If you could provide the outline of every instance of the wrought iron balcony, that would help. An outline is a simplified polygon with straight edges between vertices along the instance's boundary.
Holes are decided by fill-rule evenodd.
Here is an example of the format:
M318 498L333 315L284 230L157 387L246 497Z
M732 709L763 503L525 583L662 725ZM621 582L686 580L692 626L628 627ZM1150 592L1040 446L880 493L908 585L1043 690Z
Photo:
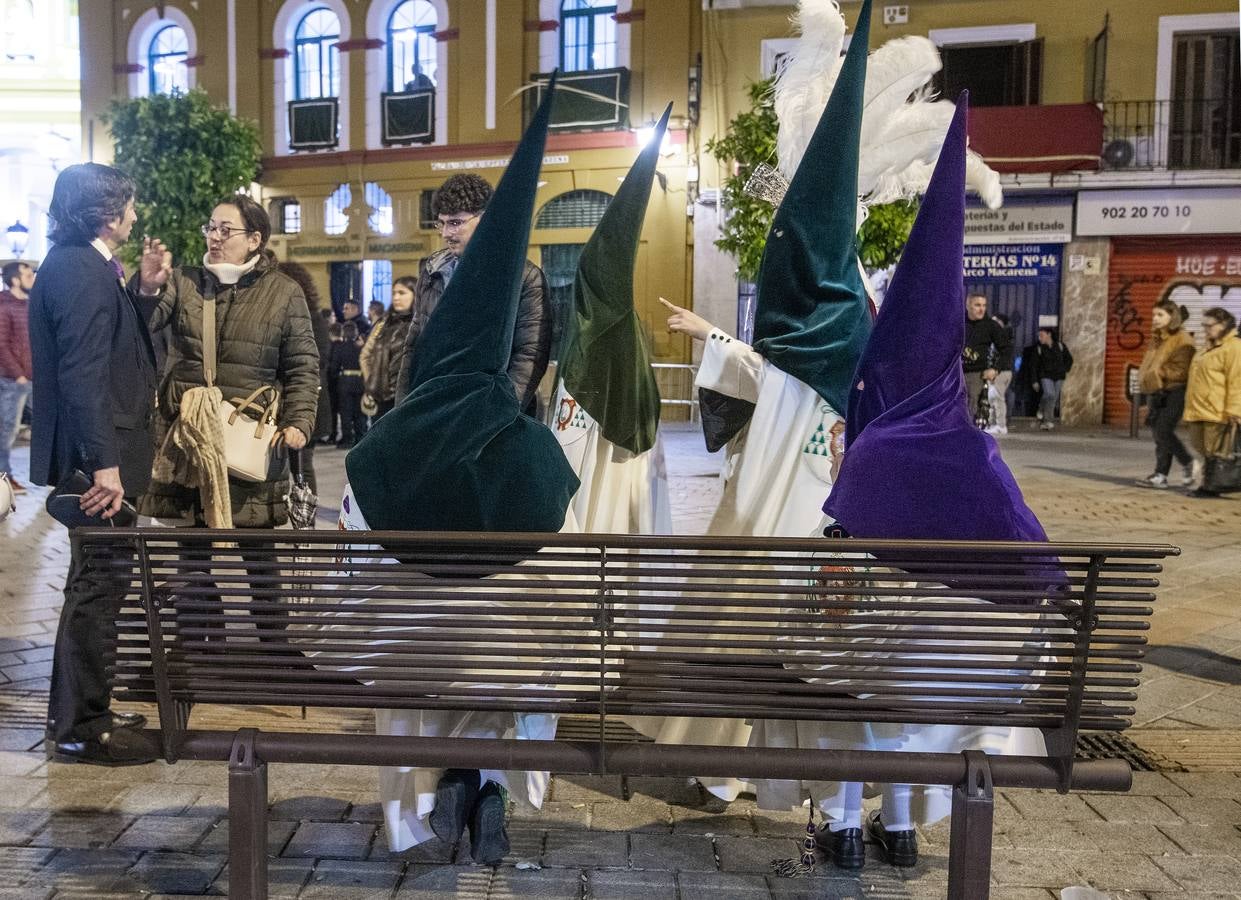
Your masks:
M1104 103L1104 136L1101 167L1108 169L1226 169L1241 168L1241 95L1217 100L1121 101Z
M557 83L557 93L551 113L550 127L554 131L609 131L629 128L629 112L628 107L630 72L628 68L616 68L560 73ZM545 92L551 73L539 73L531 76L536 88L527 92L526 121L532 116Z

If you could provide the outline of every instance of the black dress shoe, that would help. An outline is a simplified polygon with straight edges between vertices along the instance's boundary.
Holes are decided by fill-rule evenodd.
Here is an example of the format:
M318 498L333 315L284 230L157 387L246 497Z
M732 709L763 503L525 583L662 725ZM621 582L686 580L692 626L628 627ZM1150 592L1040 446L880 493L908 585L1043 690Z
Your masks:
M882 849L888 862L895 867L912 867L917 864L918 856L917 838L915 830L888 831L882 824L880 810L876 810L868 817L868 831Z
M837 867L849 870L857 870L863 867L865 860L864 840L861 828L850 828L832 831L825 824L816 831L815 839L817 844Z
M145 727L148 721L144 715L137 713L113 712L112 717L113 728L132 728L139 729Z
M110 732L106 732L93 739L82 741L71 741L46 744L46 756L49 761L65 763L81 763L106 766L123 766L147 764L159 758L153 745L132 729L123 728Z
M429 825L437 837L447 845L455 844L461 837L479 794L480 774L478 770L448 769L441 778L436 789L435 805L429 817Z
M510 844L505 825L507 810L507 798L503 788L491 781L480 791L469 822L472 858L477 864L492 865L501 861L510 850Z

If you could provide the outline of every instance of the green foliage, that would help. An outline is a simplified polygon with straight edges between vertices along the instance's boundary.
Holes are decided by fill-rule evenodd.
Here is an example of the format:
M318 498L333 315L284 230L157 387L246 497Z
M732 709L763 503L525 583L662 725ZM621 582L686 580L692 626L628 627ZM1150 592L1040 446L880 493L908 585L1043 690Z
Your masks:
M772 79L752 82L747 91L753 108L739 114L730 122L725 135L707 142L707 150L718 160L732 164L733 172L722 185L721 200L728 214L721 238L716 241L716 246L737 260L739 279L752 282L757 274L767 235L775 210L770 203L747 194L744 189L755 167L761 163L776 164L777 121L772 100Z
M897 262L910 234L919 206L918 201L908 200L872 206L858 236L858 252L864 267L872 271L885 268Z
M204 90L113 101L105 119L115 142L115 165L133 178L137 186L138 223L133 233L161 238L173 254L174 265L198 261L205 249L200 227L208 219L214 204L221 198L248 186L258 176L262 150L257 125L236 118L226 109L214 107ZM120 253L129 265L136 265L141 253L141 242L133 239Z
M775 164L778 126L772 99L772 79L751 83L748 92L752 107L731 120L724 136L707 141L707 150L718 159L733 165L733 173L722 185L722 200L728 216L721 238L714 243L736 260L738 277L745 281L755 281L775 209L770 203L745 193L745 185L759 163ZM899 201L894 203L872 206L858 237L858 253L865 267L872 270L884 268L897 261L911 229L919 205L913 201Z

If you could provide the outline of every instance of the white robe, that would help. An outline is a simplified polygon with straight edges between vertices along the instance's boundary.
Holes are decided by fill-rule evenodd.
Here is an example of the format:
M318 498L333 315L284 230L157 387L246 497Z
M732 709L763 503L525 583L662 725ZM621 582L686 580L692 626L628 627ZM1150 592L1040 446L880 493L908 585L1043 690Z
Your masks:
M599 425L567 392L562 384L557 396L557 413L552 429L581 484L572 502L573 513L582 532L596 534L672 534L670 503L663 446L658 438L650 450L637 455L612 443L603 436Z
M820 535L826 519L821 509L833 484L831 446L833 426L843 420L812 388L775 366L743 342L713 328L706 342L695 386L756 403L751 421L727 446L723 473L724 493L707 532L712 535L779 536L802 538ZM665 718L654 736L661 743L742 746L750 744L751 725L745 719ZM716 796L729 802L750 786L736 779L701 778L701 783Z
M490 711L465 712L452 710L376 710L376 734L428 737L503 738L526 740L551 740L555 738L558 719L556 714L517 713ZM434 807L436 787L444 769L416 767L381 767L379 790L389 851L399 852L434 838L428 819ZM541 809L549 782L548 772L517 773L494 770L480 770L481 783L495 782L505 788L516 802ZM338 526L342 530L370 530L347 484L342 500ZM580 532L570 508L561 533ZM572 649L563 645L548 645L549 658ZM503 606L508 602L497 598L494 605ZM358 602L363 605L367 598L361 597ZM313 657L313 650L302 651Z

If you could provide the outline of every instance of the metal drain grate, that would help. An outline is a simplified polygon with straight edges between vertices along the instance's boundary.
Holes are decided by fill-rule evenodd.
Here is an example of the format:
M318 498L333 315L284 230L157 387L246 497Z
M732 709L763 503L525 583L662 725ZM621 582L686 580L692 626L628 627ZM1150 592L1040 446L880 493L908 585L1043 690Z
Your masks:
M599 723L597 718L586 716L566 716L560 718L557 726L556 739L561 740L584 741L597 741L599 736ZM611 719L607 719L604 726L604 740L611 742L652 742L651 738L645 737L623 722Z
M1078 734L1075 756L1079 759L1125 759L1133 770L1150 772L1171 770L1176 771L1179 767L1161 764L1157 758L1148 753L1124 735L1107 732L1092 732Z

